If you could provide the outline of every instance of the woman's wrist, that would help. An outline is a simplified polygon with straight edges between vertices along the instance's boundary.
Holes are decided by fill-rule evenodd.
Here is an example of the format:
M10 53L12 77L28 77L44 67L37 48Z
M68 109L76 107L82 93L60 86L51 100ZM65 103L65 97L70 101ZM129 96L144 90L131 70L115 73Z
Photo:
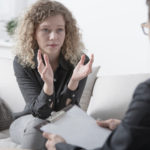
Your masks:
M75 80L71 78L68 84L68 88L72 91L76 90L78 86L79 82L78 80Z
M45 82L44 84L44 87L43 88L44 92L48 95L52 95L53 93L53 84L50 85L52 86L48 86Z

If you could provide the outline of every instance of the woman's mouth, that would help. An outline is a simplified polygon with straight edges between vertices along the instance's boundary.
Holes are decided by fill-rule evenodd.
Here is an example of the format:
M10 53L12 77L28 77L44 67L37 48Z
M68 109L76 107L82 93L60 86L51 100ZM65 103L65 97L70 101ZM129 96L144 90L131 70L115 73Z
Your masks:
M48 46L54 48L58 46L58 44L48 44Z

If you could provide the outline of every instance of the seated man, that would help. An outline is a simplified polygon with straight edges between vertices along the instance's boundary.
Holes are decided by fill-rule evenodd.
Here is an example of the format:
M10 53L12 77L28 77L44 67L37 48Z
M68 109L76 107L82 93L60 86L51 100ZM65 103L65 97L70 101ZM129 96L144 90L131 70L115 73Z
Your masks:
M133 99L124 118L121 122L118 120L107 120L103 122L99 121L97 123L101 126L107 127L111 129L114 129L118 124L118 127L114 130L112 132L102 147L94 150L150 150L150 79L140 84L136 89L133 96ZM68 144L67 144L63 138L57 135L53 134L43 133L43 136L48 139L46 144L47 150L83 150L83 148ZM144 27L149 28L150 28L150 0L147 0L147 4L149 9L149 23L144 24ZM143 33L147 34L149 33L145 32Z

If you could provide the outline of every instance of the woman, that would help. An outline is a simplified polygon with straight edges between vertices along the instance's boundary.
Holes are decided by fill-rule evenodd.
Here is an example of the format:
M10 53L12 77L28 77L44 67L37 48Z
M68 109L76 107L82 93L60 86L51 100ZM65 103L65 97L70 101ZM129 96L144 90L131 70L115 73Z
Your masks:
M21 20L17 30L17 46L15 52L16 56L14 60L14 70L19 87L25 100L26 104L24 111L20 113L15 114L15 120L12 124L10 128L10 134L13 141L17 143L22 145L23 148L28 148L32 149L41 150L44 146L45 141L41 134L33 128L38 124L50 116L52 111L58 111L60 110L69 104L78 104L84 88L88 74L92 71L93 55L92 55L90 60L84 55L83 51L84 47L81 41L79 30L77 27L76 22L71 13L67 8L60 3L55 1L43 0L39 0L26 12Z

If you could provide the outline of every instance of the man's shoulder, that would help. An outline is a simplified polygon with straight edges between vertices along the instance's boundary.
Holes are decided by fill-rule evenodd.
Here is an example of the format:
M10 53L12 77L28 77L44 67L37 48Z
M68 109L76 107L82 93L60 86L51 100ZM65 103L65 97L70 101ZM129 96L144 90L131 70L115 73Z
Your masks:
M141 94L142 97L145 96L150 98L150 78L146 80L145 81L140 83L136 88L135 91L134 96L138 96L136 95L140 96Z
M149 87L150 85L150 78L147 79L139 84L138 86L144 86Z

